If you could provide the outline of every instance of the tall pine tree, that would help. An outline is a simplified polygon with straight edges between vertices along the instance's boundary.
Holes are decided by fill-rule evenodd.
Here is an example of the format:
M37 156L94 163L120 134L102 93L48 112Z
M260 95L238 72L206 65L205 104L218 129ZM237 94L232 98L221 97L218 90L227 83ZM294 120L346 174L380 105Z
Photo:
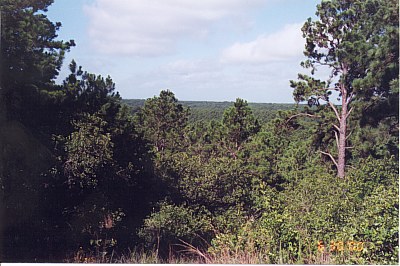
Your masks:
M354 1L344 0L333 0L331 1L323 1L318 5L316 15L320 18L316 21L308 20L302 28L303 36L307 39L304 54L309 58L301 65L311 70L311 76L299 74L299 82L291 81L291 86L295 89L293 94L296 102L308 101L309 105L319 105L324 102L332 109L337 119L337 124L332 124L336 139L337 148L336 157L332 152L326 151L321 152L330 157L337 169L338 177L345 178L347 142L349 136L348 119L357 103L363 101L362 109L376 101L386 101L395 97L398 82L398 2L394 0L387 1L381 0ZM331 73L324 82L314 77L317 67L328 67ZM337 98L339 102L336 106L333 98Z

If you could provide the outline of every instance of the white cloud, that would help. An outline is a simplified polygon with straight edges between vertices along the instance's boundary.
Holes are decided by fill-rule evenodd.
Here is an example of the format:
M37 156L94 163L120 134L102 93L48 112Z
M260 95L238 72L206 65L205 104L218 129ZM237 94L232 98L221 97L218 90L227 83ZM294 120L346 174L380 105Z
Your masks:
M95 49L104 54L119 55L154 56L173 53L177 42L183 38L198 38L198 36L207 36L215 22L228 18L232 18L260 6L271 0L198 0L194 1L182 0L95 0L94 4L84 6L85 13L89 16L89 26L88 33Z
M304 48L305 41L302 37L301 28L303 24L298 23L294 24L288 24L280 31L267 35L262 35L253 41L245 43L236 43L222 51L221 61L227 63L266 63L276 61L288 60L300 57Z
M221 64L218 60L208 59L200 60L179 60L167 63L153 70L136 72L129 78L119 83L119 88L123 89L122 97L129 98L146 98L154 95L158 95L161 89L171 89L180 100L198 100L233 101L238 97L245 99L252 102L293 102L292 94L292 90L289 85L289 80L297 78L297 74L301 69L298 63L288 65L284 62L274 62L269 64L259 65L245 64L241 65Z

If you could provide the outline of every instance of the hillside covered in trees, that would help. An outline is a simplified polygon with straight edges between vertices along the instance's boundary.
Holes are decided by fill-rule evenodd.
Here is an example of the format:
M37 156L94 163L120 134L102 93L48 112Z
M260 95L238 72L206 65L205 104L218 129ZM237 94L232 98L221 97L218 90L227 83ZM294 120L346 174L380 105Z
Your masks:
M53 0L0 0L1 23L0 92L0 262L148 262L314 264L399 264L399 8L397 0L341 0L323 1L316 8L317 20L308 19L302 28L305 45L305 60L301 64L310 75L300 74L290 82L295 102L301 105L251 104L239 97L235 102L216 104L179 101L171 90L162 90L160 94L144 101L122 100L112 79L88 72L76 62L64 62L65 53L75 46L75 42L57 40L57 33L62 24L50 21L45 14ZM331 71L325 80L316 79L314 71L322 65ZM69 64L70 73L59 84L55 81L63 64Z

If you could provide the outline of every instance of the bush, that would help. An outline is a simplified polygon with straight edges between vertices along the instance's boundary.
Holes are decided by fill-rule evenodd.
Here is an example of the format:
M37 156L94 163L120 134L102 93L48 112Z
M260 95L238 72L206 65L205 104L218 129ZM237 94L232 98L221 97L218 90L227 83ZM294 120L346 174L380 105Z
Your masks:
M194 244L200 245L205 242L202 240L212 233L212 228L210 219L210 215L204 208L183 204L179 206L167 203L166 201L159 204L159 209L157 212L153 212L147 219L145 219L143 228L139 231L139 235L144 239L147 244L160 251L164 257L171 246L180 243L181 240Z

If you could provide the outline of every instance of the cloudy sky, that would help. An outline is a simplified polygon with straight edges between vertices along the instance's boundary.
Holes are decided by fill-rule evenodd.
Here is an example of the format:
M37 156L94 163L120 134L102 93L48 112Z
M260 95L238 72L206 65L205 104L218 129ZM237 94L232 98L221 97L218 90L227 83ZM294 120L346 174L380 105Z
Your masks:
M77 44L66 57L66 65L73 59L86 70L92 73L111 76L123 98L148 98L158 94L163 89L170 89L181 100L233 101L238 97L254 102L293 102L289 79L296 79L298 72L306 72L298 65L304 58L302 53L305 42L299 29L308 17L314 18L318 0L73 0L57 0L49 9L48 16L53 21L59 21L63 24L58 37L65 40L74 39ZM65 68L61 76L68 74Z

